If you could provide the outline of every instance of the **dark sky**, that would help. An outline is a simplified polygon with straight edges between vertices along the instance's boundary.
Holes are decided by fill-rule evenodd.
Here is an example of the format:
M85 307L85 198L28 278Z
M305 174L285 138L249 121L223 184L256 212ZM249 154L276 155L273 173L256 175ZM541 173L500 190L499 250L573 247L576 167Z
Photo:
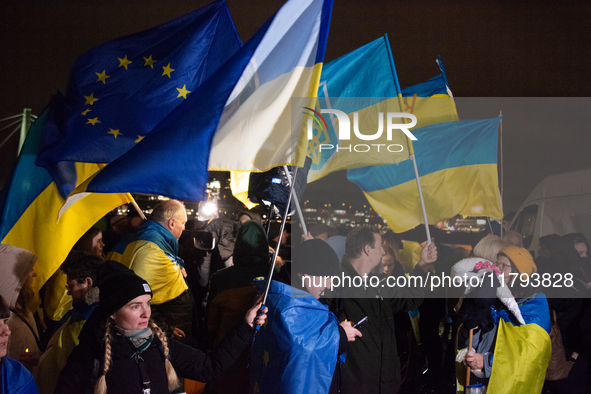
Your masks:
M461 1L359 1L335 0L325 61L330 61L388 33L400 81L403 88L426 80L438 74L435 56L442 55L451 88L457 98L460 119L474 118L469 111L481 112L481 117L493 117L504 107L505 211L515 210L537 182L547 175L574 169L591 167L589 122L581 118L578 123L564 126L560 121L546 128L531 123L543 114L546 124L565 115L548 113L553 104L544 103L543 110L531 100L516 102L480 102L484 108L463 107L459 97L587 97L591 91L591 3L580 1L493 1L483 2ZM185 0L165 1L6 1L0 2L0 90L0 119L20 113L26 106L38 115L56 91L65 89L70 69L76 58L89 49L108 40L150 28L198 8L210 1ZM228 0L229 8L241 37L245 41L282 5L282 1L256 1ZM0 180L1 186L15 161L17 138L13 138L1 151ZM565 104L565 109L573 109L573 113L584 113L590 101L581 99ZM8 134L6 129L0 132L0 141Z

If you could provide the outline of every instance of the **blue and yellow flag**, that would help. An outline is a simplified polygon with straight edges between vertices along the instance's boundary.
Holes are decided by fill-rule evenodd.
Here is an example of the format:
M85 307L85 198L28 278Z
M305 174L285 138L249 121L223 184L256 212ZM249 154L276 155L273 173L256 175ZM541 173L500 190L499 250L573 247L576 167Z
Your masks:
M161 224L148 220L139 226L136 231L128 234L118 243L113 251L107 255L107 259L119 262L131 269L139 276L146 280L152 289L152 304L158 305L176 298L189 288L180 269L184 266L183 260L178 257L178 241L172 233Z
M333 0L292 0L286 2L269 23L265 34L229 99L213 141L209 164L210 170L228 170L262 172L283 164L296 164L299 168L304 166L307 142L300 132L304 115L299 111L292 113L292 98L316 97L324 58L332 9Z
M84 233L108 212L121 205L133 200L130 194L86 194L66 205L50 175L46 169L35 165L37 154L42 144L42 134L49 110L47 108L32 125L18 160L10 181L4 189L1 203L0 238L2 243L19 247L28 250L38 256L35 271L37 275L32 286L37 292L64 261L73 246ZM88 176L99 169L97 164L81 164L75 166L80 177Z
M207 123L210 116L214 116L216 125L219 117L210 107L199 101L189 108L185 103L197 94L208 95L202 101L215 98L216 92L199 90L242 46L225 1L216 1L200 9L162 25L136 34L110 41L92 49L79 58L72 69L68 91L58 107L54 108L45 128L44 147L36 163L48 169L60 187L63 196L68 195L78 181L72 172L73 162L110 163L138 145L150 134L163 128L162 124L180 106L202 115L174 124L174 127L194 128L201 123ZM209 150L210 136L197 142L203 146L193 146L193 154L198 157ZM158 165L167 161L174 152L160 154ZM143 166L144 171L150 171L149 167ZM180 117L178 110L173 116Z
M498 184L497 165L497 131L501 117L491 119L459 121L435 124L424 128L413 130L418 140L413 142L429 225L459 214L469 216L486 216L496 218L503 218ZM393 231L404 232L422 223L423 219L419 196L412 161L407 161L394 165L387 165L368 167L349 170L347 174L348 179L360 186L371 205Z
M387 136L385 132L379 139L368 141L367 136L351 133L349 141L339 138L340 125L332 114L322 116L323 110L338 109L349 115L350 123L354 125L356 113L358 118L358 128L362 134L372 134L377 129L383 129L388 126L383 118L381 126L377 120L386 112L401 112L415 115L417 121L413 129L424 127L435 123L459 120L448 86L443 66L439 59L441 74L424 83L400 90L393 59L387 36L386 35L324 66L319 88L317 108L309 109L309 113L316 123L314 137L309 143L307 153L312 159L313 163L308 175L308 181L312 182L335 171L377 165L394 164L408 159L412 151L405 135L398 130ZM410 123L409 118L395 123Z
M538 293L534 298L519 307L526 325L519 325L513 315L504 310L500 312L491 374L488 386L488 392L503 394L517 393L530 394L541 393L551 356L552 349L551 340L549 335L551 327L548 305L545 295Z
M271 393L328 393L336 365L340 335L336 317L323 305L309 294L279 282L272 281L267 298L268 316L265 324L256 335L250 358L250 393L258 394ZM257 282L257 287L261 286L263 291L266 281Z
M442 60L439 56L437 60L440 70L439 75L425 82L402 89L402 111L416 115L418 119L416 128L425 127L432 124L455 121L459 120L455 103L447 78Z

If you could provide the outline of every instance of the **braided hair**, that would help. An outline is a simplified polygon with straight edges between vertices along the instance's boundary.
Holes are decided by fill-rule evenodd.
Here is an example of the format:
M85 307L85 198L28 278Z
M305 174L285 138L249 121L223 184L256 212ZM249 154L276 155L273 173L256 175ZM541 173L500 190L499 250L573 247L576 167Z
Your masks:
M166 336L162 330L151 320L149 322L149 326L152 330L158 337L162 343L164 352L166 373L167 373L168 385L169 390L172 391L178 387L179 387L179 381L176 373L168 357L169 353L168 342Z
M101 375L97 381L94 390L94 394L106 394L107 390L106 381L106 374L110 368L111 358L111 333L112 319L108 318L106 323L104 339L105 347L103 370Z

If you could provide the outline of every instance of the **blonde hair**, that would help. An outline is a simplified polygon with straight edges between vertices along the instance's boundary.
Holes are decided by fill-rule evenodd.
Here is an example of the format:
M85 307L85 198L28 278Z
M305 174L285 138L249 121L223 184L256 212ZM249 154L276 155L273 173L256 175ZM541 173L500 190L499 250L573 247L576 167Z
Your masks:
M111 359L111 333L112 319L108 319L106 325L104 338L105 346L103 369L102 373L95 385L94 394L107 394L106 375L110 367ZM167 337L158 326L150 319L149 326L155 335L159 338L162 343L165 357L165 365L168 382L168 387L171 392L179 386L179 381L176 373L168 358L169 351Z
M474 256L486 259L495 264L497 260L497 255L500 251L506 247L504 241L498 237L494 236L488 236L481 239L474 248L473 251Z
M168 382L168 387L170 391L172 391L180 386L178 378L176 373L168 357L169 353L168 343L166 336L160 328L150 319L149 326L162 342L164 352L165 360L165 364Z

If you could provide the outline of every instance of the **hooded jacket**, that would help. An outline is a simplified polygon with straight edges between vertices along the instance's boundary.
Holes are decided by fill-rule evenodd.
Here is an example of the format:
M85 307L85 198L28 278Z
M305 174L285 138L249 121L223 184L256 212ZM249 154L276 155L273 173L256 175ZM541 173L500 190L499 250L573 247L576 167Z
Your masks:
M0 275L0 293L6 301L11 309L14 310L20 292L29 275L33 268L37 258L33 253L23 249L9 245L0 245L0 261L2 261L2 275ZM12 332L7 353L9 357L17 359L28 349L29 352L35 352L41 350L38 345L38 341L39 335L34 317L30 311L18 312L18 316L12 313L8 323L9 327ZM34 374L37 368L31 364L23 363L26 368Z

